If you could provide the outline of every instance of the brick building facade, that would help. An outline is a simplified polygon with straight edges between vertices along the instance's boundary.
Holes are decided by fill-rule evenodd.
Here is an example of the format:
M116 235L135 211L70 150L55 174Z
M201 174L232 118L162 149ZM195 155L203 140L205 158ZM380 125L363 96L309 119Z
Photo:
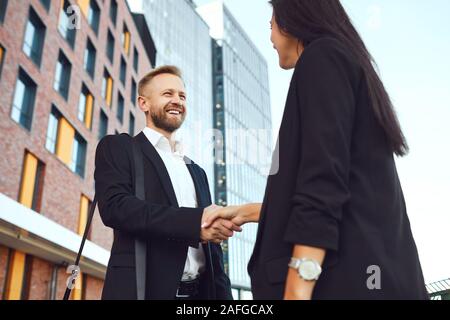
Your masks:
M0 146L0 299L61 299L68 279L67 267L73 260L86 220L88 206L94 195L94 154L99 139L105 135L121 132L136 134L145 126L145 118L136 105L137 83L154 65L155 50L142 16L131 13L125 0L0 0L0 133L2 137ZM73 292L72 299L99 299L112 240L112 230L105 228L96 212L81 268L82 273L77 290Z

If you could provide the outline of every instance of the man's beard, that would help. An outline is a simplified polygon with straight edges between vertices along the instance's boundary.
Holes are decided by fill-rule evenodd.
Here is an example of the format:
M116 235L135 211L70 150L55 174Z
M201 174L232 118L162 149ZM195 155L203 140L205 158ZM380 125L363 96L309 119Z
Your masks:
M180 128L183 123L185 119L186 114L184 111L181 115L181 122L176 119L171 119L170 120L169 115L166 111L166 109L171 105L167 105L165 108L161 109L156 112L150 111L150 115L153 122L156 127L168 132L171 133L175 131Z

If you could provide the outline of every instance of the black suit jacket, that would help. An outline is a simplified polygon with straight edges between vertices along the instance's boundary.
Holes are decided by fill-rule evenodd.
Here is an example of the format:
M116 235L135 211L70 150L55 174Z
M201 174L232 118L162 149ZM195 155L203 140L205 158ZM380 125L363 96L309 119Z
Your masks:
M114 238L102 295L102 299L121 299L132 300L136 299L135 239L142 241L147 245L146 266L146 299L173 299L182 276L189 246L198 247L200 239L201 220L203 209L211 204L211 197L205 172L197 165L185 158L196 189L198 208L180 208L168 173L163 161L152 144L148 140L142 132L136 137L143 152L144 170L145 200L140 200L135 196L134 185L134 165L132 149L132 138L125 134L104 137L98 144L95 162L95 186L99 210L102 220L105 225L114 229ZM230 282L224 270L221 246L211 243L203 246L206 258L206 278L201 289L201 296L205 299L232 299Z
M257 299L282 299L289 262L295 244L324 248L327 252L322 274L315 287L313 299L427 299L427 295L417 251L411 231L404 200L392 152L384 133L376 119L370 103L366 81L362 69L346 47L331 38L321 38L307 46L295 68L289 91L274 158L274 168L279 167L277 174L270 176L266 187L255 248L248 267L251 278L253 295ZM381 290L369 290L367 282L372 273L370 266L380 267Z

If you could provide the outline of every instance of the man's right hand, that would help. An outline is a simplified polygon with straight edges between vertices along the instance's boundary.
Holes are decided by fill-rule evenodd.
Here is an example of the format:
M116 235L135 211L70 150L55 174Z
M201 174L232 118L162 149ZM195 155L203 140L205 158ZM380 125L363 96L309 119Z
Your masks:
M229 206L225 207L217 206L211 212L206 219L202 219L202 228L207 228L213 224L216 219L225 219L231 221L234 225L239 226L251 222L259 222L260 215L262 204L260 203L253 203L249 204L234 206Z
M202 227L200 237L203 242L212 242L218 244L227 239L233 236L234 232L240 232L242 231L241 227L228 220L223 219L219 218L220 219L215 219L213 223L209 227L205 228ZM216 211L224 207L218 206L214 204L204 209L201 225L202 225L207 221L211 219L215 215Z

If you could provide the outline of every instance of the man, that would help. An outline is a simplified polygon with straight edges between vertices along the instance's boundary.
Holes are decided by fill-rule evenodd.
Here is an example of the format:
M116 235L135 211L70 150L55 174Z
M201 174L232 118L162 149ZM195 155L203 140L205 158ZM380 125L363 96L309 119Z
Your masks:
M101 299L232 299L230 281L224 271L220 243L241 229L230 221L217 220L212 228L201 228L202 223L218 208L212 204L205 171L183 155L181 143L174 134L184 121L187 113L185 88L179 69L173 66L163 66L147 74L139 83L139 107L146 115L146 128L134 138L124 134L104 137L99 143L96 154L95 185L100 214L104 224L114 229L114 240ZM135 140L142 152L145 192L145 201L135 197L133 144Z

